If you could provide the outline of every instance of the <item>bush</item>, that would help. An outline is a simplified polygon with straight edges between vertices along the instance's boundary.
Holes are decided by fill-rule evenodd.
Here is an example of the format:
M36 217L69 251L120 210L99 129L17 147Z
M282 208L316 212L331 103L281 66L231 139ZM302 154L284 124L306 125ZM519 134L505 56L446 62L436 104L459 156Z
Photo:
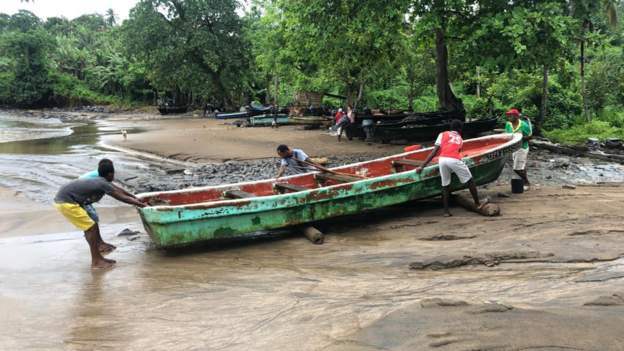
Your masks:
M579 144L584 143L589 138L597 138L601 140L604 140L608 138L624 138L624 129L619 128L612 126L609 122L594 120L590 122L582 124L578 124L572 127L568 128L555 129L550 131L545 131L546 136L556 142L567 144Z

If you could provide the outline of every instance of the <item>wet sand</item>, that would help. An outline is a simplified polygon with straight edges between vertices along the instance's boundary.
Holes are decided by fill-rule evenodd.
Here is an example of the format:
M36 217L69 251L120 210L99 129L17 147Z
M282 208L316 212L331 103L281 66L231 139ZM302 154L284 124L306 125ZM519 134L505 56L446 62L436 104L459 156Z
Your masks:
M64 233L74 230L73 226L65 220L51 204L44 204L27 199L24 195L13 190L0 187L0 239L5 238L12 237L56 233ZM102 218L102 224L136 222L136 211L133 207L117 203L115 206L105 206L95 205L99 214Z
M126 148L184 161L197 162L221 162L229 160L247 160L276 157L275 150L278 145L284 143L292 147L301 148L313 157L322 157L348 155L384 156L402 151L404 146L375 144L366 144L359 141L349 141L345 138L338 144L337 138L318 130L301 130L301 126L283 126L277 129L265 128L241 128L230 125L226 125L224 121L212 119L169 119L163 120L125 122L125 125L148 130L146 132L128 135L128 139L124 141L121 135L106 136L103 141L114 146Z
M166 252L153 249L146 234L130 238L115 236L123 228L143 230L134 215L103 227L103 236L120 248L108 257L119 260L116 268L105 271L91 271L86 244L79 232L6 238L0 240L0 349L17 350L493 350L624 350L624 303L618 296L624 296L624 248L621 207L624 200L624 186L585 186L574 189L545 188L504 199L495 196L508 188L492 187L485 191L502 207L502 217L486 218L455 208L453 218L444 219L438 202L414 203L324 223L327 237L324 245L313 245L302 237L288 235L179 252Z

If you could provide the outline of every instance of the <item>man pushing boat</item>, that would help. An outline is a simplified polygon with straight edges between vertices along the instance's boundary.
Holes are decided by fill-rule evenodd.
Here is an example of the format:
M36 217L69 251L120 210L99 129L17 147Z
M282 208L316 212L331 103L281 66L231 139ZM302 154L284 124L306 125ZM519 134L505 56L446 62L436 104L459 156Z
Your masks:
M77 179L63 186L58 192L54 198L55 206L68 221L85 233L85 237L89 245L90 249L93 268L106 268L111 266L117 262L104 258L102 254L113 250L115 247L103 241L100 234L98 223L92 219L85 209L86 206L98 201L106 194L122 202L139 207L146 207L144 203L134 197L128 196L119 188L112 185L114 178L114 167L112 162L100 162L98 166L98 177L92 178Z
M420 174L423 170L439 152L438 162L443 190L442 194L445 216L452 216L449 210L448 201L450 190L451 176L454 172L462 184L467 185L478 209L483 208L487 201L481 202L479 199L477 189L471 173L467 165L462 161L461 152L463 145L463 141L461 134L463 123L458 120L453 120L450 126L450 130L440 133L437 138L434 148L425 161L422 166L418 167L415 171Z
M280 167L276 176L276 179L281 177L286 171L288 169L297 174L310 172L314 170L315 168L326 172L331 172L330 170L312 161L304 151L300 149L290 149L286 144L282 144L277 147L277 153L281 158Z

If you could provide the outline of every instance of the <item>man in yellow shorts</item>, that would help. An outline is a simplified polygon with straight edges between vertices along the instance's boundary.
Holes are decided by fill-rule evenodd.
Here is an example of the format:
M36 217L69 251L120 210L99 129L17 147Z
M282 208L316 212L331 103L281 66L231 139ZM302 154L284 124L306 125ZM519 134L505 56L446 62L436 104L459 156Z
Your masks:
M98 201L106 194L122 202L141 207L145 207L144 203L137 199L127 195L111 184L114 179L114 167L112 162L108 163L100 163L98 167L98 177L85 179L77 179L65 185L59 190L54 199L55 206L72 224L85 233L85 237L90 247L93 268L104 268L111 267L116 261L102 257L102 253L112 251L115 247L103 241L101 237L98 224L91 218L84 207Z

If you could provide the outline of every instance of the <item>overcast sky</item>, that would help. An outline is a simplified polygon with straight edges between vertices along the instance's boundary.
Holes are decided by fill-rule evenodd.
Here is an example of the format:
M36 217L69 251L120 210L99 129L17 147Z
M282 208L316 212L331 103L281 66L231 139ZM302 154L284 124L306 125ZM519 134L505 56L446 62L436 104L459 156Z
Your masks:
M24 9L32 12L40 18L57 17L64 17L72 19L84 14L98 13L103 14L111 7L120 22L128 17L129 11L139 0L36 0L28 2L23 2L19 0L0 0L0 13L15 14L19 9Z

